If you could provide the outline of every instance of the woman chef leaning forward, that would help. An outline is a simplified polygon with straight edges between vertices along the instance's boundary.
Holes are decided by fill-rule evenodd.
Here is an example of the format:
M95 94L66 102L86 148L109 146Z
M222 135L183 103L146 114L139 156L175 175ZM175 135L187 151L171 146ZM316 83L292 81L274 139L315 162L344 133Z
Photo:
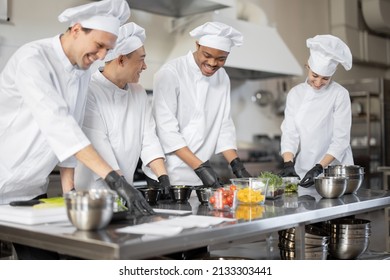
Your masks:
M310 57L306 66L308 74L306 81L292 88L288 94L285 112L285 117L282 123L281 154L283 158L284 165L280 175L284 177L289 176L298 176L303 179L299 182L301 187L311 187L314 183L314 178L323 172L323 168L331 164L341 164L350 165L354 163L350 144L351 116L351 103L349 93L346 89L332 79L337 67L340 62L346 70L350 70L352 66L352 55L347 45L337 37L330 35L318 35L307 40L307 46L310 50Z

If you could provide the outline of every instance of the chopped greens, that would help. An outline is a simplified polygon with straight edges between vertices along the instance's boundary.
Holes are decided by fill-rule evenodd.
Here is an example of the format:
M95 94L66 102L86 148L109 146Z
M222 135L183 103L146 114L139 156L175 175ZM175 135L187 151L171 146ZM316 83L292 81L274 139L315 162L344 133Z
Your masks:
M269 179L268 184L266 198L269 199L275 199L283 195L284 191L283 184L283 178L271 172L262 172L259 177L262 178Z
M267 172L261 172L260 176L258 177L263 178L268 178L269 180L268 186L275 186L275 187L279 186L283 184L283 181L282 177L278 176L279 175L274 174L271 172L265 171Z

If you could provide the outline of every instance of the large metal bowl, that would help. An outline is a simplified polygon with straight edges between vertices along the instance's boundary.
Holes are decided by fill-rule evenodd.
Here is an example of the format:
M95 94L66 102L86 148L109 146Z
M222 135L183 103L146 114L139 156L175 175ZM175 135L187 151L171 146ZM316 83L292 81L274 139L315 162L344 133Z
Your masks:
M330 243L329 246L329 254L338 259L355 259L362 255L366 250L368 247L369 243L369 239L367 237L366 239L362 239L361 242L354 242L348 243L340 242Z
M329 252L332 257L339 259L353 259L357 258L363 254L366 250L368 246L369 242L369 238L371 233L371 225L369 220L352 218L341 218L337 219L328 221L323 224L324 228L330 235Z
M347 182L348 178L346 177L319 177L315 178L315 188L320 195L324 198L336 198L340 197L344 194L347 187Z
M92 190L88 190L69 192L64 195L67 211L68 218L75 227L80 230L97 230L106 227L111 220L113 213L113 207L116 195L116 194L109 190L103 189L94 189Z
M363 182L364 178L364 168L357 165L330 165L324 169L324 175L329 177L332 176L339 176L348 177L347 187L345 193L345 194L349 194L356 193L357 191L361 186Z
M364 174L364 167L362 167L358 165L328 165L324 170L324 172L328 172L332 174L340 176L344 176L357 175Z

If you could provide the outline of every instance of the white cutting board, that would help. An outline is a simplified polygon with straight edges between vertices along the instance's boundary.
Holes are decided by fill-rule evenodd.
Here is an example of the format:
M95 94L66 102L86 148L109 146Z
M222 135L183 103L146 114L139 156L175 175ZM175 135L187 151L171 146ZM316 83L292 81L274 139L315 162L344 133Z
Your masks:
M65 206L52 207L48 208L36 208L29 206L20 206L0 205L0 221L3 221L16 223L30 225L54 222L67 221L68 219Z

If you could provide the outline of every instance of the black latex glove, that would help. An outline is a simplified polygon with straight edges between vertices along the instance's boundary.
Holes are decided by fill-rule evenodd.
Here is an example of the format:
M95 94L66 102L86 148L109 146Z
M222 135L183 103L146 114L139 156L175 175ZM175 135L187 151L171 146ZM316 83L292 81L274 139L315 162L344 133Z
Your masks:
M159 185L162 191L162 198L165 199L170 199L170 190L171 186L170 181L168 175L162 175L158 177Z
M283 168L279 173L278 175L281 177L298 177L299 179L299 175L296 172L294 166L295 165L293 161L287 161L289 162L284 162L283 167Z
M300 182L299 185L306 188L311 186L314 185L314 178L321 174L323 172L323 168L321 164L316 164L313 168L308 171L304 177Z
M209 187L216 188L222 186L215 172L212 168L208 160L207 162L202 163L199 167L194 170L197 175L202 181L204 187Z
M111 189L115 191L118 195L126 201L126 205L128 210L131 214L138 212L143 215L154 214L153 208L149 205L141 193L141 192L136 189L128 183L123 176L120 176L116 171L112 171L106 176L105 181Z
M236 158L230 162L230 166L231 166L233 172L237 178L247 178L252 177L250 173L246 170L242 162L238 156L237 158Z

